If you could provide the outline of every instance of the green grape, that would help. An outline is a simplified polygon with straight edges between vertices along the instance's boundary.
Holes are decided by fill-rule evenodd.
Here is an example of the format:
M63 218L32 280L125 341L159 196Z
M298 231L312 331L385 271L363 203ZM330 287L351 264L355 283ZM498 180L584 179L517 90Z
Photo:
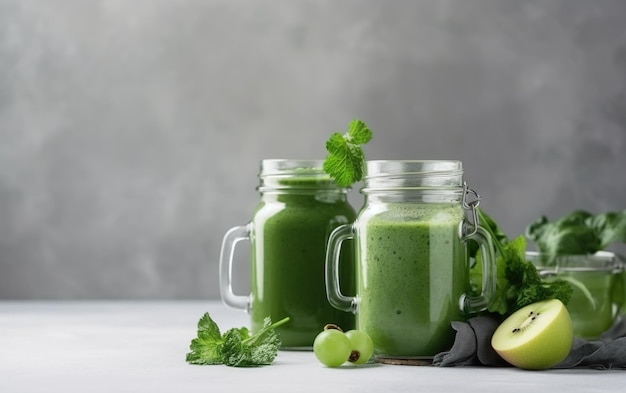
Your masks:
M327 329L318 334L314 341L313 350L318 360L323 364L329 367L337 367L347 361L350 355L352 350L350 341L346 335L341 331L336 329Z
M374 347L373 342L369 335L363 331L359 330L351 330L347 332L346 331L345 336L349 339L352 350L348 360L354 364L364 364L370 359L373 354Z

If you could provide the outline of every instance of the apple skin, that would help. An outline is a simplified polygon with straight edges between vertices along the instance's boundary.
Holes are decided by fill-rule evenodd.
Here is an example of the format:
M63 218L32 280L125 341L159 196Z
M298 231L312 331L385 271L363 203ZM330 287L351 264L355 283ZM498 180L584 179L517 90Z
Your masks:
M523 369L534 370L546 369L554 366L566 358L571 350L573 342L573 332L571 318L564 304L559 299L552 299L544 301L537 302L519 309L502 322L493 334L491 342L493 348L503 359L512 365ZM534 315L541 314L533 321L520 331L512 332L530 318L532 311Z

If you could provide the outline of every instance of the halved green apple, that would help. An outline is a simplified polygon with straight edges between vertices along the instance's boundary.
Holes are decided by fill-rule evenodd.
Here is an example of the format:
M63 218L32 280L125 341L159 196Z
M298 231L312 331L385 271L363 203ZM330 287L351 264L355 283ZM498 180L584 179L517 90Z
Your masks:
M536 370L549 368L559 363L566 358L572 348L573 340L572 322L569 314L563 303L558 298L534 303L517 310L501 323L493 334L491 342L493 349L507 362L519 368Z

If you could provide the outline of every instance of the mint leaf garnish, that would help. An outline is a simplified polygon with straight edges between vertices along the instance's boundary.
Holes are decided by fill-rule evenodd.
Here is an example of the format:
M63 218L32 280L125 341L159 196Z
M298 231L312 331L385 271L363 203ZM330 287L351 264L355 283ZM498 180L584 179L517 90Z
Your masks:
M190 346L191 352L186 355L186 359L188 363L205 365L212 364L223 364L221 352L221 348L223 341L219 328L215 322L210 317L208 313L205 313L199 321L198 326L197 338L194 338L191 342Z
M361 180L362 180L365 170L365 160L363 151L361 145L365 144L371 140L372 136L372 132L364 122L359 120L353 120L349 125L348 131L343 135L337 132L333 133L326 143L326 149L329 153L324 162L323 167L324 171L329 174L340 187L347 187Z
M269 317L264 320L264 327L254 335L250 335L247 328L233 328L227 331L222 335L217 325L206 312L198 323L198 336L192 340L190 346L191 352L186 354L186 361L191 364L207 365L224 364L228 366L243 367L266 365L270 364L277 355L281 341L274 329L289 321L289 317L272 324Z

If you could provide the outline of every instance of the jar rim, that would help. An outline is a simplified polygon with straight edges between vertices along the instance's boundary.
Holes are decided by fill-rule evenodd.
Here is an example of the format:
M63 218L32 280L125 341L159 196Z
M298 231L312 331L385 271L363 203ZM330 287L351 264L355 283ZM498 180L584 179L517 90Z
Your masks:
M366 170L365 179L382 176L409 175L416 175L421 174L433 176L439 173L450 175L457 175L463 173L462 160L368 160L366 163Z
M556 268L562 271L610 271L623 267L618 260L615 253L607 250L601 250L591 254L577 254L557 255L550 261L549 256L538 251L525 251L526 258L534 264L539 270L551 268Z
M323 191L344 193L351 189L348 187L341 187L335 183L329 174L324 171L323 166L324 160L318 159L263 159L260 163L260 171L258 176L260 180L260 184L256 189L263 193L280 192L291 192L298 191L306 193Z
M366 195L371 193L386 192L416 192L436 194L448 194L453 193L461 195L463 191L463 174L462 161L458 160L374 160L366 162L367 166L364 181L366 186L361 189L361 193Z
M292 173L295 172L308 171L308 173L318 175L325 173L323 169L323 160L319 159L264 159L260 161L260 170L259 175L260 177L269 176L273 176Z

